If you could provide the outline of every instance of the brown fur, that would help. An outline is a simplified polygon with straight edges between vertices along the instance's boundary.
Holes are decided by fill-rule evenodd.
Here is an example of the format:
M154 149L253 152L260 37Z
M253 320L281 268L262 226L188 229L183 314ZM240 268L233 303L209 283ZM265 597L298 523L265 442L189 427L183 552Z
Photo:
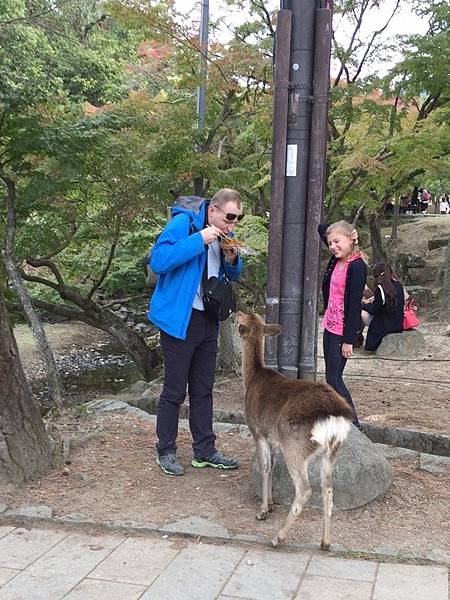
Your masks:
M332 468L341 443L332 435L324 447L311 439L311 433L315 424L330 417L343 417L351 421L354 413L345 400L327 384L288 379L277 372L264 367L263 356L263 335L278 335L282 330L279 325L267 325L259 315L238 313L239 332L243 340L243 375L245 391L245 411L247 423L256 443L261 470L263 491L262 506L256 518L265 519L273 508L272 493L273 451L275 447L280 447L295 487L296 495L290 511L277 535L273 539L274 546L284 540L296 517L301 512L311 493L307 473L307 463L315 452L322 451L322 493L324 500L324 530L321 546L324 550L329 548L329 526L331 514L332 498L331 476Z

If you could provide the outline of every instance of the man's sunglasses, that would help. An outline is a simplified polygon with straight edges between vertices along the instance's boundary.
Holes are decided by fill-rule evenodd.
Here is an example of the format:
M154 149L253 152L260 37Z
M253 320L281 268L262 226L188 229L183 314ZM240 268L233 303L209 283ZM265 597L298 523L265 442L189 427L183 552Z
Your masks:
M235 221L239 222L244 218L244 214L227 213L217 205L213 205L214 207L219 209L225 216L226 220L231 222Z

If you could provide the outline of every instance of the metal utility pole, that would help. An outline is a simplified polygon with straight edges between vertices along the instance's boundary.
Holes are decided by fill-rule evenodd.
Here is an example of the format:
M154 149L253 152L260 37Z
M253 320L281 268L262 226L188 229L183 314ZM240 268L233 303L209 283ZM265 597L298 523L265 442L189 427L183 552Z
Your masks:
M278 14L275 73L272 166L271 211L269 231L268 277L266 307L266 321L283 325L284 331L277 344L271 337L266 339L265 363L291 378L302 377L314 380L316 369L318 274L319 272L319 240L317 229L321 214L324 185L331 32L331 0L281 0L281 9ZM291 35L289 40L287 25L291 21Z
M305 266L303 280L303 291L302 316L300 342L299 377L312 381L316 380L317 364L318 295L318 288L320 265L320 242L316 227L320 224L324 192L326 156L327 126L332 24L332 12L330 4L326 2L324 7L316 10L313 91L313 102L311 122L311 137L309 163L308 198L307 205L305 239Z
M298 370L303 294L303 278L305 258L305 237L308 179L313 67L315 11L316 0L285 0L284 5L292 14L292 29L290 59L290 84L287 129L286 170L282 242L283 242L279 323L284 327L283 337L278 347L278 366L281 373L292 378L297 378Z
M278 14L275 47L274 93L271 186L271 194L269 232L269 249L267 263L268 270L266 300L266 320L270 323L279 323L281 271L282 235L284 206L286 159L287 122L289 98L289 75L291 32L292 15L290 10L280 10ZM265 337L265 360L266 366L277 369L278 365L278 337Z
M201 60L200 65L200 83L197 94L197 108L198 128L199 132L203 132L205 127L206 109L206 87L207 77L208 43L209 21L209 0L202 0L201 9L201 19L199 39L200 43ZM194 191L195 195L201 196L203 191L203 177L196 177L194 181Z

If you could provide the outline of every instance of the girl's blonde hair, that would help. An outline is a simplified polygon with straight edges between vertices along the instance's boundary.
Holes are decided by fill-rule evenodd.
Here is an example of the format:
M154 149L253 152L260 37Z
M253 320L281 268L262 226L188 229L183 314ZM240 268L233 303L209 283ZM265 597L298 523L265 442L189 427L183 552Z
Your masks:
M331 233L339 231L349 238L356 235L357 237L357 231L355 227L350 223L344 220L342 220L332 224L327 228L326 232L326 236L330 235ZM352 253L352 255L359 253L364 260L368 260L365 254L361 252L358 242L356 237L356 239Z

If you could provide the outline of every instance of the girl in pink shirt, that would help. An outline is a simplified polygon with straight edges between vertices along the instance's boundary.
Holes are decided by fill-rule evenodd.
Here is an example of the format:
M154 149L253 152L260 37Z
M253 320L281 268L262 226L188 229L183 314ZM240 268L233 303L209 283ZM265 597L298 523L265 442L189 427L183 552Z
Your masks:
M367 268L358 247L358 238L356 230L353 226L345 221L340 221L329 226L323 225L319 226L319 232L322 238L328 246L332 254L323 278L322 287L325 311L322 324L324 328L324 336L323 340L326 375L326 380L340 395L344 397L354 410L354 424L360 427L351 395L343 380L343 372L348 358L352 355L353 345L356 339L358 331L361 325L361 302L367 275Z

